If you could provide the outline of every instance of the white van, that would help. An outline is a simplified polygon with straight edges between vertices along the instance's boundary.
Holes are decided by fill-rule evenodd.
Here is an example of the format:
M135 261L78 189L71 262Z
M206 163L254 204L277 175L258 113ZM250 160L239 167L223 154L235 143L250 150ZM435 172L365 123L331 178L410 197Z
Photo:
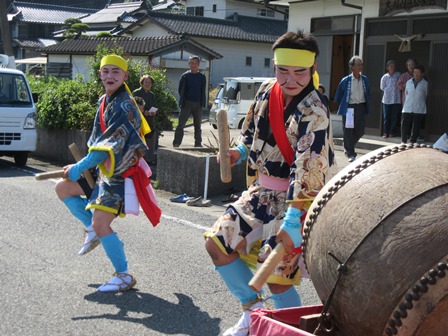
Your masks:
M225 77L224 80L225 84L222 98L221 109L227 110L228 122L229 128L234 129L241 128L248 111L257 91L262 83L269 78L267 77ZM209 119L210 122L215 129L216 127L216 115L212 116L211 113Z
M27 161L29 152L35 151L37 142L36 119L36 111L32 95L25 74L19 70L0 67L0 156L13 156L16 166L25 166ZM0 65L8 64L4 60L9 58L5 55L0 55L3 61Z

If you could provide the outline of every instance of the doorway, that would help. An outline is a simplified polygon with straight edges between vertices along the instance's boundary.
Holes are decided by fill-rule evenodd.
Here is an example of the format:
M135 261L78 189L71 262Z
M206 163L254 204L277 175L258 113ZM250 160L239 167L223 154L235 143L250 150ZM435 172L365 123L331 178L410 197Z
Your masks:
M334 35L333 38L332 59L330 88L329 89L330 107L331 111L337 110L338 104L334 103L333 100L339 83L343 77L347 76L351 72L348 65L349 61L354 54L353 49L353 35Z

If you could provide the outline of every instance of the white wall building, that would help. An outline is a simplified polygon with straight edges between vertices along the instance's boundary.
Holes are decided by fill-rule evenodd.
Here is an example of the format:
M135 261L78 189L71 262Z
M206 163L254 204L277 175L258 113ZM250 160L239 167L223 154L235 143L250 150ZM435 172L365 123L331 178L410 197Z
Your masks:
M425 73L430 85L429 96L427 101L428 111L424 133L426 140L435 140L448 129L448 66L445 56L448 52L448 19L447 0L424 0L420 1L402 0L296 0L292 1L270 1L270 4L289 2L289 12L288 31L296 31L300 29L312 32L318 39L320 50L318 69L321 79L327 90L328 95L331 101L340 79L349 73L348 62L353 55L360 55L364 61L364 72L371 82L371 112L366 121L366 134L382 135L381 97L382 93L379 87L379 80L384 73L387 60L394 59L400 72L406 71L405 62L411 56L426 68ZM336 110L337 105L332 104L332 111Z

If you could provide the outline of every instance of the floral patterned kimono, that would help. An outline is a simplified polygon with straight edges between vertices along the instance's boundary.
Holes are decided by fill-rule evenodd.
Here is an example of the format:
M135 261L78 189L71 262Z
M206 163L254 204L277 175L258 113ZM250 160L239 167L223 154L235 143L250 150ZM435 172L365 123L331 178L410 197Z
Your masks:
M270 92L276 81L275 77L263 83L258 92L246 118L239 141L249 149L248 158L248 188L237 201L229 206L224 214L205 235L215 241L224 253L230 254L242 239L246 238L248 245L245 250L239 250L240 257L253 269L263 262L276 245L275 238L288 207L288 202L297 201L305 201L306 211L320 190L336 172L331 125L328 110L320 95L313 85L312 80L296 99L298 103L293 110L292 114L286 117L285 127L287 138L294 152L294 160L291 166L286 162L274 138L268 117ZM300 247L283 259L266 282L286 285L299 283L300 273L298 266ZM306 212L301 218L302 224L306 216ZM266 179L272 183L267 188Z

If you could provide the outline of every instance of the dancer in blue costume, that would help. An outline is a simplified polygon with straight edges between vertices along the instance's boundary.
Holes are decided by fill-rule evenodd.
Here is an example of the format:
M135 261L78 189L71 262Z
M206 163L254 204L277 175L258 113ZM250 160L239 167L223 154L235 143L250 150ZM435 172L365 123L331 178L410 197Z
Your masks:
M134 174L146 149L144 135L150 130L139 110L125 82L129 75L127 63L122 57L115 55L109 55L102 58L99 72L99 76L104 86L106 94L99 99L99 107L95 119L91 137L88 142L89 151L88 155L74 165L64 166L64 178L56 184L56 193L76 218L84 224L86 231L85 242L78 254L83 255L91 251L101 243L115 270L114 276L97 290L104 292L129 290L136 284L136 280L129 272L123 243L112 229L111 224L116 217L125 215L125 177L132 176L135 189L141 190L145 188L139 188L139 179ZM97 178L93 191L87 184L81 174L87 170L97 167ZM145 211L153 225L157 225L160 217L160 211L155 204L151 203L152 216Z

